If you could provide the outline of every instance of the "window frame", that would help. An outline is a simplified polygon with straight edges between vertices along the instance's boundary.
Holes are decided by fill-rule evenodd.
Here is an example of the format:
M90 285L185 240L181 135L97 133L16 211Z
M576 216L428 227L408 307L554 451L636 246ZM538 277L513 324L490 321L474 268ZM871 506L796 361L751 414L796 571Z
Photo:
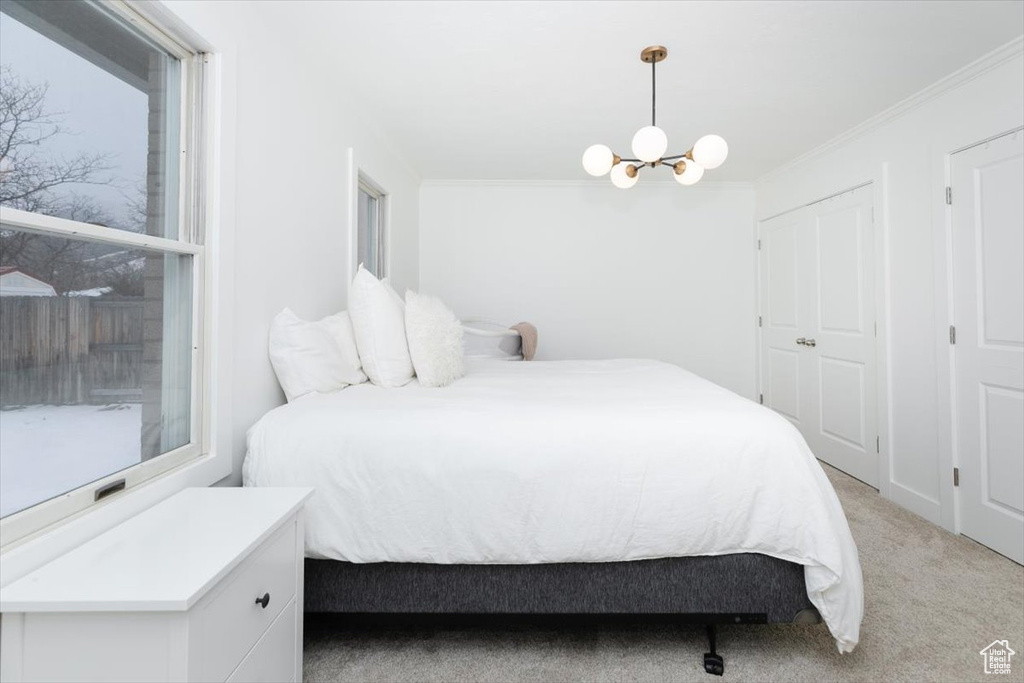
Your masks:
M210 151L207 146L208 128L212 123L207 106L213 96L209 54L170 22L159 21L166 13L149 11L146 7L129 0L98 0L95 4L127 23L180 61L180 106L178 146L178 230L175 238L136 233L0 206L0 220L3 224L23 231L192 257L190 433L188 443L133 466L119 471L0 519L0 550L5 552L45 533L60 523L122 498L141 485L211 454L210 412L212 407L210 350L212 343L209 288L213 275L208 255L207 233ZM123 478L125 485L123 490L97 500L96 491Z
M379 280L390 276L390 237L389 232L390 205L389 194L378 184L360 170L357 175L356 197L358 201L358 193L363 192L376 201L377 209L376 213L377 249L377 261L376 266L379 272L372 272ZM357 211L356 228L356 243L358 246L358 236L360 228Z

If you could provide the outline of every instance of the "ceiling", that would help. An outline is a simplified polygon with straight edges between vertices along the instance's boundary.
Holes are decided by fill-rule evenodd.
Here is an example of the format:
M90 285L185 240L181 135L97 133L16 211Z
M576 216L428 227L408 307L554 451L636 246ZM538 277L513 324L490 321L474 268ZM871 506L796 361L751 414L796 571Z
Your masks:
M305 41L333 63L341 80L425 179L585 179L579 160L585 147L600 141L626 157L634 130L650 123L650 67L638 59L642 47L662 43L670 54L658 67L658 124L669 135L669 153L683 153L704 133L719 133L731 144L729 161L706 178L721 181L752 181L1024 33L1024 3L1017 1L866 1L814 2L322 2L282 3L269 10L300 27Z

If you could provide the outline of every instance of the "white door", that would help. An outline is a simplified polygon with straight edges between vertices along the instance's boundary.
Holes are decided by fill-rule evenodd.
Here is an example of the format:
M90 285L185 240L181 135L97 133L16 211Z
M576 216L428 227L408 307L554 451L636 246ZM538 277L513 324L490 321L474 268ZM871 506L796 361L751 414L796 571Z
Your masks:
M764 222L760 225L761 331L761 348L762 402L786 417L802 430L806 418L801 379L806 370L802 367L801 352L806 348L795 343L806 327L802 272L806 255L802 251L808 211L800 209Z
M871 485L878 486L875 344L874 274L874 236L871 186L865 186L767 221L761 224L762 358L762 382L765 403L795 423L818 458Z
M1019 131L953 155L951 168L954 319L955 407L960 488L959 503L961 532L1020 563L1024 563L1024 190L1024 133Z

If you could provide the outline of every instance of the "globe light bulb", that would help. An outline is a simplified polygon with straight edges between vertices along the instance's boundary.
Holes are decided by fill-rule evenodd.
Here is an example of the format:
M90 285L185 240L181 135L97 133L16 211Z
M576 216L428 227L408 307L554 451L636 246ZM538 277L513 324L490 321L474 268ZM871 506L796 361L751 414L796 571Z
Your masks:
M710 134L702 137L694 144L692 153L693 159L699 165L706 169L714 169L720 166L726 159L728 155L728 145L724 139L718 135Z
M664 154L668 146L667 134L656 126L647 126L638 130L635 134L632 141L632 150L635 156L642 161L650 162L659 160Z
M609 172L614 164L614 155L610 148L604 145L596 144L587 148L584 153L582 159L582 163L584 168L587 173L593 176L602 176Z
M639 173L635 173L631 178L628 173L628 167L635 168L632 164L619 163L612 168L610 175L611 180L614 185L621 189L628 189L633 187L639 180Z
M699 181L704 176L704 168L693 161L686 160L683 173L674 173L674 179L681 184L686 186L693 185Z

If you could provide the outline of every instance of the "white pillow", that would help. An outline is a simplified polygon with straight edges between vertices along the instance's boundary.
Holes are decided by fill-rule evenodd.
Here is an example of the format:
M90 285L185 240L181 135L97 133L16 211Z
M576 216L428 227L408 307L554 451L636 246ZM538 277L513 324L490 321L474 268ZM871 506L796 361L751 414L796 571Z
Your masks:
M372 383L386 387L397 387L408 383L415 375L406 339L403 304L401 299L387 283L380 281L360 265L349 291L348 306L355 334L355 339L363 369Z
M406 291L405 322L409 349L416 374L422 386L433 387L446 386L464 375L463 350L463 328L457 317L436 297Z
M404 316L405 307L405 303L402 298L392 287L387 277L386 277L379 281L386 289L389 295L393 300L401 309Z
M349 385L365 382L367 378L362 370L348 313L344 311L315 322L302 321L287 307L272 320L269 338L269 354L275 372L289 402L307 393L316 392L324 393L337 390Z

